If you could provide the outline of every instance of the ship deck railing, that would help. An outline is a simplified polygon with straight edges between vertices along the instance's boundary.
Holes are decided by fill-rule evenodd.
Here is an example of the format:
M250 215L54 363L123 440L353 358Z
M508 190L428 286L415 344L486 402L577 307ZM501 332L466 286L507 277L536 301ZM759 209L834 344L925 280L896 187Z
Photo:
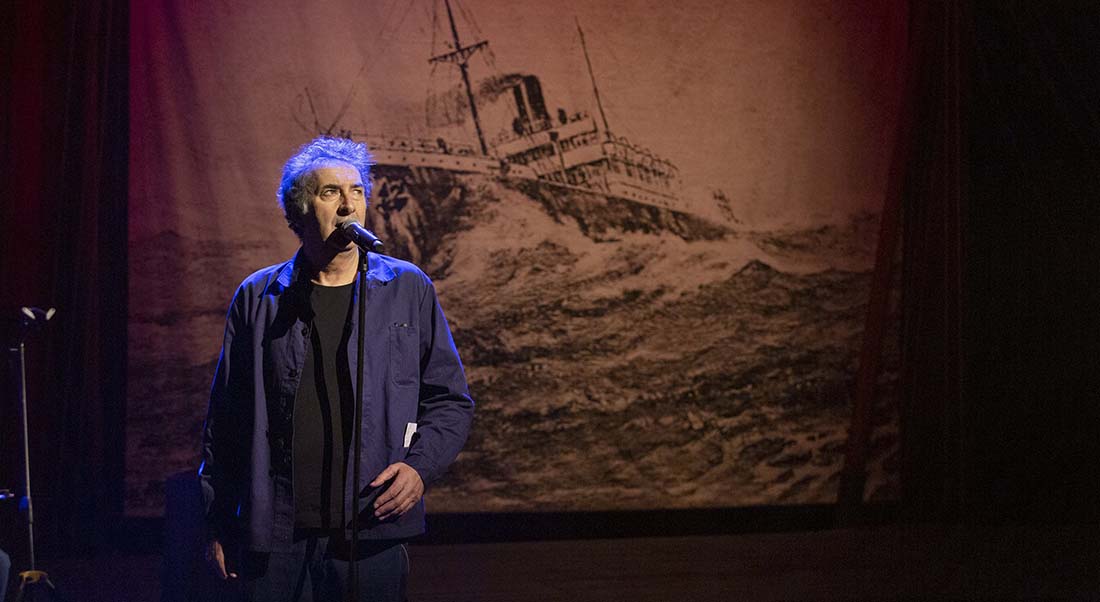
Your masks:
M364 140L372 150L378 150L464 156L475 157L480 154L472 146L459 143L452 143L441 138L434 140L419 138L409 138L382 136L365 136Z

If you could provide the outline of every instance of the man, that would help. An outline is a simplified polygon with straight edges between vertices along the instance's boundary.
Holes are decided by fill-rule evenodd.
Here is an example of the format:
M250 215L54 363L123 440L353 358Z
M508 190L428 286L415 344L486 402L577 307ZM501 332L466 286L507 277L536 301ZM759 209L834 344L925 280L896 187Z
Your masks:
M339 227L346 221L363 222L370 190L370 156L364 144L322 136L305 145L286 163L277 195L288 223L302 244L293 260L257 271L240 285L229 307L222 351L215 374L203 438L203 463L199 471L209 532L207 559L220 579L241 583L250 600L344 600L351 561L357 564L360 600L403 600L408 558L402 542L424 531L423 487L445 471L465 442L474 409L460 361L430 279L412 264L376 253L368 253L364 372L356 375L359 249L342 235ZM356 384L362 379L364 388L360 449L351 449ZM352 512L359 512L359 549L350 549ZM351 492L355 452L360 453L360 492Z
M9 578L9 574L11 566L10 557L0 548L0 602L5 601L6 590Z

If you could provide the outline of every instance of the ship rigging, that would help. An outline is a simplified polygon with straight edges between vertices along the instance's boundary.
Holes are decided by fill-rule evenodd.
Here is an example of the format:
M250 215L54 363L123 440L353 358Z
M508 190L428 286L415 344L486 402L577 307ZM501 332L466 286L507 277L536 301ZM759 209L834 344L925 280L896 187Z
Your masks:
M459 69L465 102L455 102L459 109L467 109L477 137L477 147L447 141L439 136L433 141L403 137L356 134L346 130L334 132L366 141L374 153L378 164L411 167L428 167L545 181L560 186L589 191L671 209L679 209L680 176L678 168L671 162L613 132L609 124L583 31L578 18L575 22L600 122L584 111L569 113L562 109L552 118L547 109L540 79L535 75L497 75L488 82L496 90L493 99L504 99L505 108L512 116L511 125L488 140L469 68L470 59L480 52L488 55L487 63L493 68L488 40L481 39L466 45L462 43L451 0L443 0L450 42L444 52L433 53L428 60L430 65L453 64ZM433 104L429 102L427 109L430 124Z

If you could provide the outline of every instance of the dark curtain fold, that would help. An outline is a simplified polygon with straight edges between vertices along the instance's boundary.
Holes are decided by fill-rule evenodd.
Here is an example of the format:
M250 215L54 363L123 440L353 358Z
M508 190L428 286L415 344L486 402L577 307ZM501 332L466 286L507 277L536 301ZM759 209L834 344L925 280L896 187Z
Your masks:
M865 319L844 462L840 477L837 498L840 512L837 518L843 525L858 519L857 508L863 503L866 493L867 468L873 425L880 419L873 415L883 407L875 400L881 393L879 379L885 348L884 342L896 313L890 308L897 284L898 255L903 199L913 156L914 134L918 111L924 108L925 96L919 93L927 76L927 61L936 61L937 55L926 47L930 40L925 5L907 4L909 30L905 58L899 65L904 75L904 85L880 219L876 253Z
M972 80L963 114L969 123L964 166L970 182L964 217L967 248L962 296L966 307L963 349L967 359L963 389L968 405L961 441L965 451L963 495L970 517L1015 520L1098 520L1100 505L1097 482L1100 477L1100 412L1100 322L1100 277L1100 79L1100 12L1086 3L976 3L969 38Z
M6 336L10 337L19 305L56 306L58 313L47 329L28 341L28 369L32 447L31 452L39 547L45 551L71 551L96 544L111 518L121 513L126 322L127 58L128 4L124 1L107 1L18 3L6 9L4 79L8 86L3 103L3 181L10 196L1 205L3 291L0 299ZM4 478L15 489L21 485L11 469L20 462L14 425L17 414L9 378L4 393Z
M921 2L914 6L913 35L921 59L912 100L915 104L910 156L903 196L903 234L902 405L900 409L902 494L908 511L923 518L940 518L958 511L961 450L958 436L964 410L960 386L960 304L962 247L960 213L962 198L960 101L963 76L960 41L964 12L957 3Z
M925 53L904 209L902 473L904 505L916 519L959 521L1096 521L1099 507L1097 454L1100 359L1098 313L1100 160L1100 85L1094 75L1100 65L1100 17L1096 11L1073 3L971 3L919 2Z

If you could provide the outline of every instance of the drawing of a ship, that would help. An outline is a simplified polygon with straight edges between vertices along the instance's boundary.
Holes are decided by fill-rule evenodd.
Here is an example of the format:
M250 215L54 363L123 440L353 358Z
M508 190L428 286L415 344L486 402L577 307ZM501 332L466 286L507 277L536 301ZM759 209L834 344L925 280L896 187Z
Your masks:
M514 74L498 76L480 84L477 95L471 83L468 64L472 56L488 49L488 41L482 40L466 45L461 42L450 0L443 0L450 36L447 51L430 57L430 64L452 64L458 66L462 79L461 91L455 90L452 106L468 112L477 136L476 145L445 140L362 134L344 130L322 132L351 137L368 143L379 165L432 168L542 181L558 186L593 192L668 209L682 210L680 196L681 180L678 168L671 162L613 132L608 123L579 20L577 27L599 115L598 119L585 111L569 113L561 109L550 115L538 76ZM491 88L497 111L502 104L511 115L511 127L486 140L477 97L484 99L486 87Z

